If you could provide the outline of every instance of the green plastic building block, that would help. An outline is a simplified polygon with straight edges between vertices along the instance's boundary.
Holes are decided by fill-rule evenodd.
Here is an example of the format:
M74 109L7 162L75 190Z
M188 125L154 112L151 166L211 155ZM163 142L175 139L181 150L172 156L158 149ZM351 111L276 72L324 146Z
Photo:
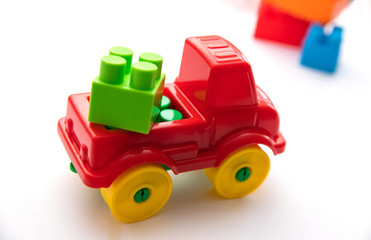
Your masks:
M130 49L122 47L115 47L110 49L110 55L102 57L99 77L93 80L90 99L90 103L88 121L109 126L109 128L118 128L148 134L153 124L158 117L160 112L160 105L164 86L165 74L161 73L162 59L160 55L152 53L147 53L140 55L140 61L133 64L131 64L133 53Z
M169 98L165 96L163 96L161 100L161 104L160 106L161 110L166 109L170 107L171 102Z
M160 121L162 122L169 121L180 120L182 119L182 115L179 111L172 109L165 109L160 112Z

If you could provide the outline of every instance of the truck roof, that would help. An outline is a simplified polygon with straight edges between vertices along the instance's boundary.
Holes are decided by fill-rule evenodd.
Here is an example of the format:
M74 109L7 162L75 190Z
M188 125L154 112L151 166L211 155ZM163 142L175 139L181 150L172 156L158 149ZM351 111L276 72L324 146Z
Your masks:
M175 83L201 113L205 113L210 110L210 111L251 106L257 104L256 89L254 78L250 64L244 55L232 44L226 40L218 36L214 36L191 37L186 39L179 76L176 80Z
M186 40L198 51L204 53L202 54L207 62L211 63L216 64L225 64L229 62L234 63L240 62L247 61L244 55L232 44L226 40L218 36L214 35L213 36L195 37L191 37Z

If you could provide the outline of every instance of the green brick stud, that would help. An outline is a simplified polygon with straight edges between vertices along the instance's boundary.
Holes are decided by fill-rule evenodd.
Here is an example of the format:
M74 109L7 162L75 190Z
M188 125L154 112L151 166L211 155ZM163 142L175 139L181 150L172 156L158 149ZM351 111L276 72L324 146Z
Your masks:
M169 98L165 96L162 96L160 107L161 110L166 109L170 107L171 102Z
M126 64L126 60L122 58L117 56L113 56L109 55L110 56L104 56L101 60L101 64L99 77L100 81L110 84L121 84L124 80L124 73Z
M182 119L182 115L179 111L172 109L165 109L160 112L160 120L161 122L172 121L178 120Z
M133 88L140 90L149 90L153 89L156 77L157 70L157 66L154 64L147 62L137 62L133 64L132 69L130 82L130 86Z
M133 52L131 49L124 47L112 47L109 51L109 55L111 55L118 56L123 58L127 61L126 62L125 74L129 74L131 70L132 60L133 56Z
M161 75L163 59L161 55L154 53L147 52L145 53L140 54L139 59L139 61L149 62L154 64L156 65L158 69L157 68L156 80L158 77L159 79Z

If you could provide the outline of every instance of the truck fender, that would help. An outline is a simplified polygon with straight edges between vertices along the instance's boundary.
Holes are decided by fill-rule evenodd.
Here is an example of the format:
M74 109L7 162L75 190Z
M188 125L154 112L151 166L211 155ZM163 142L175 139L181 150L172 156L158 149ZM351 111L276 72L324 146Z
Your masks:
M127 170L131 168L142 164L149 163L155 163L165 165L168 167L176 174L178 173L173 160L161 152L159 148L153 147L141 147L143 148L138 148L129 151L119 156L116 160L112 161L114 164L110 166L111 170L111 175L110 173L106 180L105 187L109 187L116 178Z
M216 163L214 167L219 166L223 160L227 158L230 154L243 147L250 145L256 144L260 144L264 145L268 147L272 150L274 154L276 154L276 150L274 146L274 142L269 136L265 134L261 131L251 130L253 131L249 131L241 132L236 134L230 135L220 141L215 148L218 156Z

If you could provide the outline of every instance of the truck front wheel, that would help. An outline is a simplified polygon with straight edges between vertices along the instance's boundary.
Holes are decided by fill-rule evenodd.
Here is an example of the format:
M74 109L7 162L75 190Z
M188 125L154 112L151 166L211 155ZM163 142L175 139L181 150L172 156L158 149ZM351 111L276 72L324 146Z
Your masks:
M259 187L264 181L268 174L270 167L270 161L268 156L258 145L251 145L235 151L231 154L217 167L205 169L205 173L213 184L216 190L222 197L229 198L238 198L249 194Z
M124 172L113 182L109 188L101 188L101 193L107 204L110 208L114 216L118 219L125 222L137 222L149 218L162 209L170 197L172 189L172 181L170 175L166 172L162 166L154 164L144 164L132 168Z

